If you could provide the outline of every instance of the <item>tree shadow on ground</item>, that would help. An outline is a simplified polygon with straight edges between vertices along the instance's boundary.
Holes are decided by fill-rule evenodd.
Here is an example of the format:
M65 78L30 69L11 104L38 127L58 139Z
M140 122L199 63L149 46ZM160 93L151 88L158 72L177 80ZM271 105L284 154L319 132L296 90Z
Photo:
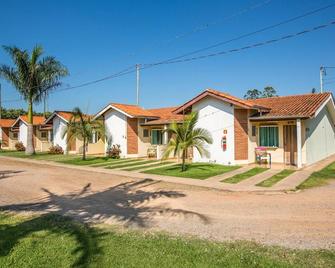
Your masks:
M15 247L21 239L40 231L47 231L54 234L61 235L65 234L75 239L78 245L71 253L78 256L72 267L86 267L92 257L98 255L101 251L98 242L104 234L102 230L95 228L83 228L83 226L73 221L68 217L64 217L53 214L48 214L37 217L15 224L4 224L0 225L0 256L7 256Z
M15 176L15 174L23 172L22 170L0 170L0 179L3 179Z
M186 195L177 191L169 191L161 190L153 191L148 188L159 182L149 179L145 179L140 181L122 183L100 192L92 192L90 183L84 186L80 191L63 195L58 195L45 188L41 189L48 195L37 202L2 206L1 205L0 210L19 211L30 211L46 213L55 213L75 218L85 223L96 223L103 222L107 220L114 220L127 226L146 227L150 227L155 215L166 215L172 217L176 216L189 217L196 217L205 224L209 223L209 218L204 215L189 210L170 208L163 204L159 205L151 205L150 201L156 200L160 198L180 198ZM1 237L1 232L12 232L15 237L11 243L4 247L5 251L0 254L6 255L18 240L30 233L39 230L39 228L50 228L38 223L43 220L53 216L47 214L39 218L34 219L29 222L23 223L23 226L37 226L37 228L28 228L23 232L17 232L22 226L16 226L12 227L0 226L0 239ZM90 255L98 253L92 249L91 243L87 249L88 243L75 227L72 234L81 245L76 252L81 251L81 257L79 261L81 265L85 264ZM96 241L92 244L98 244L97 238L100 236L95 234L90 239ZM55 228L50 231L57 232L64 232L62 229ZM99 246L93 246L98 249Z

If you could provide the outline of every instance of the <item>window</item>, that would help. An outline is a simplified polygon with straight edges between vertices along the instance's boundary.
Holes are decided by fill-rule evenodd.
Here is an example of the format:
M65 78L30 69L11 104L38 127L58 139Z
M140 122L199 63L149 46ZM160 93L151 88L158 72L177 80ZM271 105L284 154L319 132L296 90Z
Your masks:
M47 132L45 131L43 131L39 134L41 135L41 139L47 139Z
M18 133L17 132L13 132L13 139L18 139Z
M163 137L162 130L157 129L153 129L152 131L151 129L151 144L154 145L161 145L163 140Z
M149 138L149 130L147 129L143 129L143 137L147 138L148 136Z
M279 146L279 142L278 127L276 126L261 126L259 132L259 140L260 146L271 147L277 147Z
M252 126L252 136L255 137L256 135L256 130L257 132L256 126Z
M92 143L97 143L99 141L100 137L98 133L94 132L93 131L92 136L89 142Z
M53 131L50 131L49 134L49 142L53 142Z

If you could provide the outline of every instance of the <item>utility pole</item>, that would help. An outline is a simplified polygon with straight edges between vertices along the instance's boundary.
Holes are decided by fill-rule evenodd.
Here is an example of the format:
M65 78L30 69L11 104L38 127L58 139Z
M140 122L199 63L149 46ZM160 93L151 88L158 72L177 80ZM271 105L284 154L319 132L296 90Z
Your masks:
M320 93L323 93L323 76L325 73L325 69L322 65L320 68Z
M140 64L136 64L136 104L139 105L139 99L140 83Z

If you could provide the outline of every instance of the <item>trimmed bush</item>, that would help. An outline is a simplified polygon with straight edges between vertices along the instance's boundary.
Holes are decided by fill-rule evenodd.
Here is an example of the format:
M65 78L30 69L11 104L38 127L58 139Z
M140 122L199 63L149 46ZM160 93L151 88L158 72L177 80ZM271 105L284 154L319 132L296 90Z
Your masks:
M21 142L16 142L15 145L15 149L18 151L25 151L26 148L25 147L23 143Z
M49 149L48 154L64 154L63 148L61 146L57 145L53 146L52 145Z
M106 151L108 157L115 159L119 159L120 157L121 152L120 145L116 144L117 145L113 145L107 149L107 153Z

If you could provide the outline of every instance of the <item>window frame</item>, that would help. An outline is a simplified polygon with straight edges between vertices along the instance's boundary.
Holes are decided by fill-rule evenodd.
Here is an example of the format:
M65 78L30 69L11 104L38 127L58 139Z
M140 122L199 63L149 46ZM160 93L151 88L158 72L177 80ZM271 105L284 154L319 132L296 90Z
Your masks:
M143 138L149 138L150 136L150 132L148 128L143 128L143 134L142 132ZM147 135L145 135L146 132Z
M151 145L163 145L163 130L161 129L151 129L150 134L151 132L151 137L150 141ZM160 132L160 143L153 143L153 137L154 137L153 133L154 131L159 132Z
M258 138L258 142L259 146L263 147L272 148L279 148L279 126L277 125L261 125L260 127L259 125ZM270 139L268 140L268 144L262 144L262 140L261 136L262 132L261 129L263 128L275 128L277 129L276 134L277 132L276 139L275 141L274 139L274 145L270 145Z
M48 131L40 131L40 136L41 140L48 140ZM45 136L41 135L44 134L45 134Z

